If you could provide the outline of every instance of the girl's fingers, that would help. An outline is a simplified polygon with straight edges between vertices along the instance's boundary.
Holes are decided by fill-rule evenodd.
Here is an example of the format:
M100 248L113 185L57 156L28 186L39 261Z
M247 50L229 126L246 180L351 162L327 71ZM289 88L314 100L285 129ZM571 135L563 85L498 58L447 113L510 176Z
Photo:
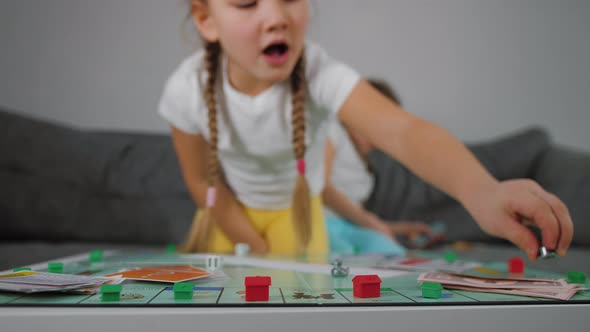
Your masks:
M543 200L549 207L551 214L556 221L557 231L555 234L556 242L546 242L545 239L548 238L543 232L543 244L549 248L558 250L557 251L559 255L564 256L571 243L573 236L573 223L568 209L564 203L556 196L546 191L535 181L527 181L528 189Z
M543 245L550 249L556 249L560 232L560 228L559 223L550 206L545 200L529 191L524 191L516 197L517 199L510 201L511 209L514 214L522 216L529 219L533 223L541 230Z
M513 243L527 254L529 260L534 261L536 260L539 249L539 243L536 237L532 231L528 228L515 221L509 221L507 229L507 239Z
M560 232L559 233L557 244L556 248L559 255L565 256L566 252L570 245L573 237L573 223L568 209L562 201L556 196L543 190L539 194L547 203L550 207L554 215L557 220Z
M431 228L427 224L419 223L414 223L413 226L415 231L422 233L427 235L431 233Z
M392 225L390 229L395 234L399 234L408 236L410 238L416 238L422 234L428 235L431 233L430 229L427 225L423 224L407 223L399 223L401 224Z

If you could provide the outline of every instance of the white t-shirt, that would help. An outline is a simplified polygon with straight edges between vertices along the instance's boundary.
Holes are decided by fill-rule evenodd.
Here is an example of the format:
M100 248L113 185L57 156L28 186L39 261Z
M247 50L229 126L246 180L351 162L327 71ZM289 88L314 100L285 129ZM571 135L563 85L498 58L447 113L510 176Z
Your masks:
M242 203L252 208L273 210L289 208L297 174L297 168L292 146L291 103L290 85L288 80L274 85L256 96L249 96L239 92L230 84L227 75L227 59L222 55L222 64L219 70L216 91L218 118L218 154L226 182ZM306 43L306 75L309 93L306 102L306 129L305 133L306 151L306 175L312 195L318 195L324 187L324 146L329 122L337 113L360 78L357 72L346 65L331 58L318 45ZM207 122L207 109L203 95L207 74L203 64L204 51L200 50L182 62L167 81L159 107L159 114L176 128L190 134L202 134L207 141L210 137Z
M368 199L374 185L374 178L368 170L366 162L361 158L345 128L342 124L336 117L329 125L329 132L328 136L334 147L334 158L331 173L331 181L335 188L352 201L360 205Z

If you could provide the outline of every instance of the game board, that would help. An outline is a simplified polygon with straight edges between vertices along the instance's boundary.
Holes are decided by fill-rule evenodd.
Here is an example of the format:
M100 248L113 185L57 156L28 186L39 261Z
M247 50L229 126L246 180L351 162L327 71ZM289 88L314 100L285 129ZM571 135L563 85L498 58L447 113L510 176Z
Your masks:
M559 312L570 321L581 312L590 312L590 291L580 292L567 302L521 296L463 291L445 289L440 299L423 298L417 280L417 273L406 273L402 275L382 278L381 296L377 298L357 298L352 295L352 274L346 277L335 278L328 273L303 272L246 266L224 264L223 269L226 277L194 281L194 293L191 299L174 299L172 284L126 281L123 285L120 300L115 302L101 301L101 295L31 294L0 293L0 318L7 308L11 310L39 308L90 308L96 313L106 313L110 311L98 312L96 307L117 308L172 308L227 308L229 314L233 308L269 308L291 310L298 308L347 309L354 308L354 312L381 312L385 308L389 310L415 308L417 312L434 312L441 307L456 310L483 308L496 308L489 311L489 319L499 312L510 321L508 307L517 306L530 316L530 309L538 308L539 319L545 319L543 314L550 306L553 313ZM202 257L172 253L163 250L159 252L132 253L114 252L105 255L101 262L91 263L87 254L66 260L63 273L98 276L119 271L125 268L141 266L191 264L197 266L205 266ZM270 276L272 280L269 300L262 302L247 302L244 298L244 280L245 276ZM525 272L536 277L564 277L550 272L529 270ZM498 270L506 269L503 262L486 264L486 268ZM34 266L33 270L46 270L47 264ZM546 327L551 325L549 320ZM417 324L424 328L424 324Z

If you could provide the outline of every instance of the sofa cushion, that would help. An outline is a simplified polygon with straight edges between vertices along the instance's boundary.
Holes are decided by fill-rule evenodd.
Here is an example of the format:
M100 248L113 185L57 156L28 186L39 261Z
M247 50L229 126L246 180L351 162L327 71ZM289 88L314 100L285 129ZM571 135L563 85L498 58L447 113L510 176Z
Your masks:
M42 121L34 120L8 112L0 112L0 183L2 187L0 191L0 240L33 239L56 241L87 241L153 243L163 243L181 240L188 229L195 211L195 207L182 181L179 168L169 136L157 135L88 132Z

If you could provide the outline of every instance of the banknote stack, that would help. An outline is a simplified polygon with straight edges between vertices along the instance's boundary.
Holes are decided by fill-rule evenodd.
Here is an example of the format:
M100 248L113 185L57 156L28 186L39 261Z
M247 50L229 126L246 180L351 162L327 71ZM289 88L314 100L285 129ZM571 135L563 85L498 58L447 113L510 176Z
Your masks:
M563 300L568 300L579 291L585 289L584 285L574 284L569 284L563 279L544 279L520 278L491 279L458 274L451 274L439 272L427 272L420 275L418 279L419 282L433 282L440 283L444 288L480 292L497 293Z
M123 280L119 278L93 277L31 271L22 271L19 272L0 274L0 291L4 291L26 293L49 292L64 292L82 294L93 294L97 292L101 285L109 283L119 283Z

